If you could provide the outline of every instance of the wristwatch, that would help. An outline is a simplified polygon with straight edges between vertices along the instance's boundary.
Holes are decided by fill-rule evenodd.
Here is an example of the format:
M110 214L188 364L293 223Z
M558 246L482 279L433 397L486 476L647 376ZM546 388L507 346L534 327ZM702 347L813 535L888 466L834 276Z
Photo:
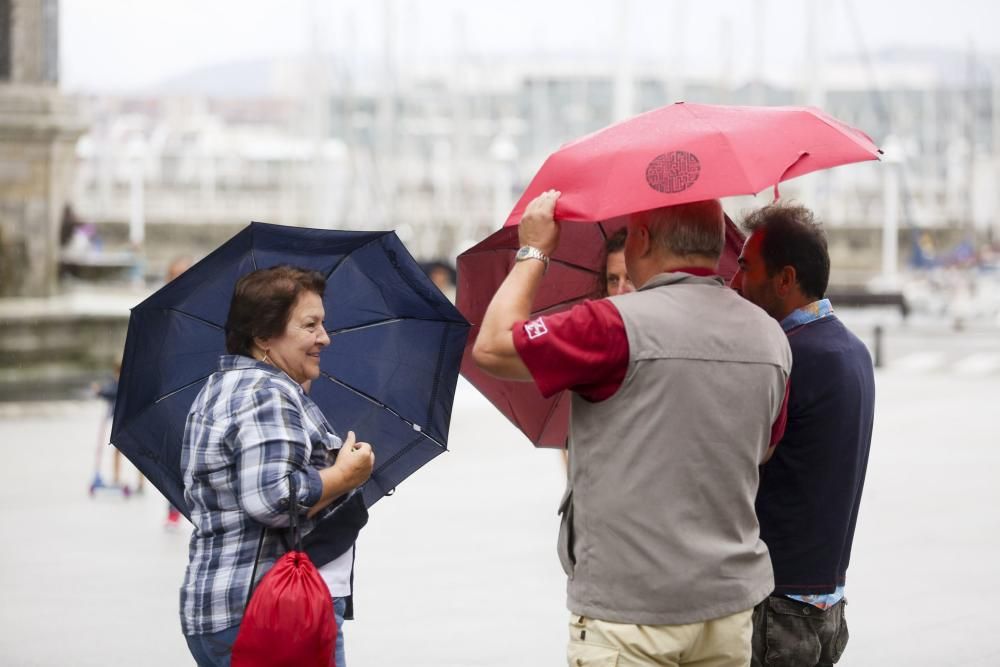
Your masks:
M521 246L515 256L515 261L520 262L529 259L536 259L542 261L545 267L543 272L547 270L549 263L549 257L537 248L529 245Z

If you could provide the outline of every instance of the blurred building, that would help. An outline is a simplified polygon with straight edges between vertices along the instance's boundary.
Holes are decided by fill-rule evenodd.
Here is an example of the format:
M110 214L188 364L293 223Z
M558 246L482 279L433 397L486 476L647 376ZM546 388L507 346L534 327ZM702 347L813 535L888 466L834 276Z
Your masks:
M58 93L58 0L0 0L0 295L40 296L55 292L61 218L72 182L76 142L85 129L68 100Z
M564 142L608 125L622 113L621 98L631 100L625 111L637 113L678 99L708 103L784 105L813 103L868 133L887 152L885 163L854 164L782 184L782 197L800 199L815 209L828 224L840 267L878 269L880 231L898 208L901 237L917 229L952 238L1000 238L997 191L1000 144L1000 90L994 84L994 64L964 53L888 52L874 59L879 78L857 61L826 66L821 85L791 87L752 81L736 86L724 80L684 80L655 65L637 65L624 77L619 66L600 62L507 62L470 58L435 71L356 72L337 59L280 64L285 84L276 90L262 84L274 80L261 63L248 64L262 85L250 91L233 64L216 81L199 73L198 84L216 94L88 100L93 129L77 144L81 163L73 195L82 217L105 225L125 222L138 187L144 194L144 224L178 231L206 225L240 226L251 220L352 229L394 228L420 258L451 257L500 226L518 196L547 155ZM770 201L770 192L728 202L731 214ZM228 80L241 81L239 97L225 96Z

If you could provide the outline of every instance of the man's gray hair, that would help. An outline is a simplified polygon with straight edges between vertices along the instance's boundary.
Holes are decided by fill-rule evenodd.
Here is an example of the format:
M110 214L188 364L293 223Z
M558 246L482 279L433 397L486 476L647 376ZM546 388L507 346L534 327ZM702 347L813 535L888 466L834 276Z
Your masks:
M641 214L647 223L653 243L658 245L661 250L678 257L697 256L718 260L721 256L724 247L725 231L724 214L720 201L712 199L651 210Z

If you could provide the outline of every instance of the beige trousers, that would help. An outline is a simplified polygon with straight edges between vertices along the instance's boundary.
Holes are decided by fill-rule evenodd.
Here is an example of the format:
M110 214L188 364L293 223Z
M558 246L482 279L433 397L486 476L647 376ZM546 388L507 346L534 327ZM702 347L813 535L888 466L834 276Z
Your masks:
M747 667L751 662L752 608L729 616L698 623L679 625L640 625L611 623L577 615L571 616L569 627L570 635L567 655L569 667L629 667L648 666L671 667L687 666L708 667Z

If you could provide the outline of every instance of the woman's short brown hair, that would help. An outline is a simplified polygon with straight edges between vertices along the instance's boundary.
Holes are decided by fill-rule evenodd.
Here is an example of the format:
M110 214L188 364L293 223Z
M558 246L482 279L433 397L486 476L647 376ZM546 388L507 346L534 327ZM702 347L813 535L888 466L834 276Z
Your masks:
M225 327L227 353L250 356L255 338L268 338L279 335L285 330L293 307L300 294L310 292L323 296L327 280L319 272L288 265L281 265L254 271L242 277L236 284L231 302Z

